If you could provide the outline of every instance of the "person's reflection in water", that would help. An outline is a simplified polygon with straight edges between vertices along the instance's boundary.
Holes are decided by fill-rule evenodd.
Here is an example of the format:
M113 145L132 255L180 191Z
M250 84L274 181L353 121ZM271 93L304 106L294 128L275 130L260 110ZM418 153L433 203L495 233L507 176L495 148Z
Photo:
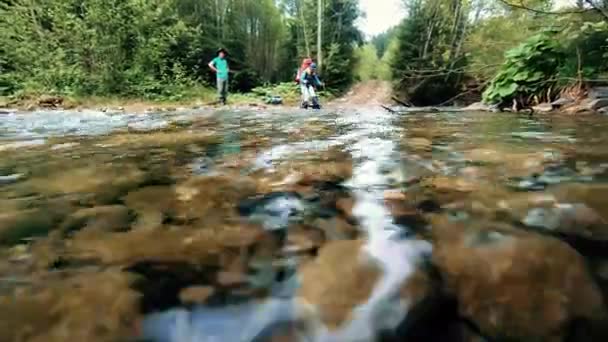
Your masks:
M230 161L230 164L234 163L238 165L239 156L242 151L241 145L240 120L238 117L236 124L230 113L222 113L220 116L221 124L220 126L222 130L222 142L219 153L224 160ZM242 173L245 170L241 170Z

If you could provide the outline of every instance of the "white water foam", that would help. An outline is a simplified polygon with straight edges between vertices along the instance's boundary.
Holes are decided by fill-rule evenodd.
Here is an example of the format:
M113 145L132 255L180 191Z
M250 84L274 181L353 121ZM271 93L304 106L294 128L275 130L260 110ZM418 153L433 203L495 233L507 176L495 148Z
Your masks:
M362 111L344 119L351 119L358 129L350 134L359 136L352 148L353 159L363 159L354 169L352 178L347 184L355 194L356 202L353 211L367 237L367 242L362 252L361 262L375 262L383 271L383 275L366 302L354 309L353 319L340 329L331 331L317 323L314 334L306 341L323 342L374 342L379 330L394 329L406 317L410 304L407 298L400 298L399 291L406 281L415 271L422 258L431 252L431 245L425 241L400 239L400 232L403 228L396 226L384 202L384 188L388 182L387 176L383 175L381 171L383 165L392 163L395 146L393 140L399 137L399 130L390 123L391 118L390 114L370 110ZM369 138L380 133L387 136L381 138Z
M400 290L417 268L421 259L432 251L429 242L402 238L402 228L395 225L389 212L384 203L384 190L389 179L380 171L388 164L394 164L395 139L399 139L400 130L391 124L391 114L370 110L342 116L340 122L353 125L354 129L343 136L335 138L329 145L351 142L350 148L354 160L358 160L353 171L353 177L345 184L353 190L356 202L352 212L359 221L367 240L361 252L360 263L375 263L384 273L366 302L353 309L352 319L339 329L330 331L322 322L314 306L292 299L271 299L267 301L217 309L202 308L197 311L176 310L148 318L149 332L157 341L170 342L206 342L221 341L252 342L263 331L274 324L296 319L300 321L297 342L373 342L380 331L395 329L406 316L411 304L409 300L400 296ZM295 152L319 146L318 141L279 147L264 155L268 159L273 160ZM173 322L167 327L167 321Z

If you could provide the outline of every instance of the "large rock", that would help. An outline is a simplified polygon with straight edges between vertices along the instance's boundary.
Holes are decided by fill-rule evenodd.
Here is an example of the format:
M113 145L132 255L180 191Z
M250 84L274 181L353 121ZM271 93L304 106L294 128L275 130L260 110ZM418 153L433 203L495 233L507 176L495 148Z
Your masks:
M231 177L217 176L209 177L203 176L201 177L194 177L176 186L175 190L177 198L174 215L175 219L181 222L193 224L200 227L220 224L228 220L238 218L237 206L240 201L252 196L258 192L258 188L256 183L253 179L246 177Z
M604 86L605 87L595 87L591 88L588 92L588 97L591 99L597 99L608 98L608 87Z
M174 210L176 199L176 193L174 188L169 186L153 186L146 187L130 192L125 196L124 201L128 208L134 210L137 214L137 218L133 229L153 229L162 225L164 221L170 218Z
M552 103L541 103L541 104L532 107L535 112L545 113L553 111L554 108Z
M139 294L130 288L132 277L125 273L114 270L99 272L83 272L66 278L66 276L44 280L44 285L34 290L25 289L18 291L13 298L2 298L2 310L0 310L0 341L8 341L56 342L67 341L87 341L94 342L127 340L136 338L136 322L139 315Z
M584 259L568 245L556 239L518 230L499 224L482 222L475 226L448 224L434 226L435 243L434 262L442 274L448 288L458 300L461 315L473 322L487 337L499 340L535 341L560 341L570 333L569 328L577 321L600 322L605 315L601 293L587 269Z
M52 108L60 106L64 103L64 99L62 97L58 96L56 96L44 95L40 97L38 101L38 105L41 107L47 107Z
M324 246L315 261L303 265L300 274L301 286L297 293L296 300L306 335L326 338L332 341L372 341L383 330L394 330L406 316L407 310L411 309L433 293L434 286L428 275L419 266L420 259L429 249L425 242L413 240L404 240L387 244L381 253L391 254L394 258L389 266L370 256L364 241L358 240L331 242Z
M99 206L91 208L80 209L68 217L62 224L61 229L64 233L68 233L82 229L92 229L111 232L118 232L128 230L134 217L130 210L126 206L118 205L110 205L106 206Z
M530 227L545 229L550 232L572 236L578 236L586 239L601 240L608 241L608 222L601 217L596 211L581 203L560 203L547 208L535 208L531 209L523 220L523 223Z
M24 239L34 237L45 235L55 227L57 218L44 210L36 209L29 209L25 210L18 210L0 213L0 244L9 245L13 245L18 243Z
M77 193L91 195L91 197L88 201L90 205L116 204L120 197L127 193L130 190L137 188L141 184L147 181L147 174L135 165L128 163L110 163L102 165L93 164L85 166L72 168L54 170L50 173L36 175L21 184L32 192L37 192L46 195L52 195L72 193Z
M590 98L583 101L580 105L582 109L590 111L595 111L600 109L604 107L608 107L608 97L606 98L600 98L594 99Z
M488 112L492 111L492 107L489 105L485 104L482 102L476 102L462 109L464 111L483 111Z
M575 102L573 99L565 97L563 97L551 102L551 106L555 109L561 108L565 106L569 105Z
M426 138L420 137L414 137L407 139L406 143L408 147L417 152L430 151L432 150L432 141Z

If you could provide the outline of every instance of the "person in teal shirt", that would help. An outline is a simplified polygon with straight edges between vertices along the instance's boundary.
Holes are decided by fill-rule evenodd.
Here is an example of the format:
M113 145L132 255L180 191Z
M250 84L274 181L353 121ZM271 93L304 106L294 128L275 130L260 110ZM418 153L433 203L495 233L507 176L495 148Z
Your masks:
M227 55L227 51L223 48L218 50L217 55L209 64L209 67L216 73L217 79L217 88L218 92L219 100L222 104L226 104L227 96L228 93L229 69L228 63L226 59Z

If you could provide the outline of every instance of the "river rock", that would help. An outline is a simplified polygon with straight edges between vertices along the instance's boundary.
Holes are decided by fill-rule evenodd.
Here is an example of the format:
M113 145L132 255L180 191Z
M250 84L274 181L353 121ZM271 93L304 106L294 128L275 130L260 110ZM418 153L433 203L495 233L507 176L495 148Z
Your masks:
M562 97L552 102L551 103L551 107L552 105L553 109L558 109L563 107L574 103L575 102L573 99L565 97Z
M140 295L131 288L133 278L129 274L115 270L109 270L100 272L83 272L73 275L57 277L45 277L44 285L31 290L23 289L9 298L3 298L3 308L0 312L0 341L14 341L25 340L35 342L56 342L69 340L94 342L128 340L136 338L135 323L139 315Z
M202 226L211 226L231 218L235 218L239 215L236 209L239 202L256 194L258 189L255 181L248 177L208 176L194 177L176 186L175 190L177 199L175 207L175 218L183 222L192 222Z
M170 219L174 211L176 200L176 196L175 189L170 186L153 186L146 187L129 192L123 199L128 208L137 212L137 218L133 228L136 229L153 229L161 226L166 219Z
M590 98L583 101L582 101L580 105L582 109L590 111L595 111L600 109L604 107L608 107L608 97L606 98L602 98L592 99Z
M38 209L27 209L25 210L19 210L4 212L0 213L0 245L13 245L18 243L24 239L34 237L45 235L54 228L56 222L56 218L46 211Z
M596 211L582 203L559 203L547 208L535 208L531 209L523 220L524 224L530 227L544 229L551 233L562 234L568 236L577 236L581 238L587 239L608 241L608 221L601 217Z
M393 253L395 264L385 269L381 263L369 255L363 240L330 242L322 248L314 262L307 263L302 266L300 272L301 286L296 293L296 302L303 320L304 335L310 336L325 337L319 340L344 341L352 341L356 340L371 341L383 330L395 330L405 317L407 312L433 293L434 284L419 265L423 253L429 247L423 242L412 240L406 240L387 245L384 251L388 254ZM387 277L387 272L391 272L392 277Z
M39 174L28 179L23 184L28 186L32 191L47 195L52 195L70 193L88 194L92 195L88 205L97 205L114 204L130 190L137 188L141 184L147 181L148 175L135 165L128 163L120 163L107 163L103 165L93 164L80 167L53 170L47 174Z
M319 248L324 244L326 239L324 232L313 227L303 225L290 230L287 239L287 244L283 249L283 253L289 255L316 254Z
M570 333L569 329L575 321L586 320L593 322L601 321L605 314L601 293L589 273L584 259L573 249L566 244L556 239L518 230L505 225L488 222L475 224L458 224L434 225L435 245L433 263L437 266L445 281L448 291L456 297L461 315L471 321L483 334L493 340L542 341L561 341Z
M179 294L180 301L184 304L188 305L189 304L203 304L212 296L215 291L213 287L207 286L191 286L181 290Z
M416 137L412 138L408 138L406 142L409 147L415 151L430 151L432 148L432 142L428 139L420 137Z
M606 115L608 115L608 106L606 107L600 108L598 111L598 113Z
M126 206L120 205L109 205L105 206L99 206L91 208L80 209L68 217L61 225L61 230L65 233L73 232L82 229L93 229L102 231L117 232L128 230L134 217L130 210Z
M608 87L604 86L605 87L594 87L588 90L588 97L591 99L599 99L608 98Z
M9 175L0 175L0 185L4 185L11 184L15 183L25 178L26 177L25 174L11 174Z
M492 107L482 102L476 102L462 109L462 111L481 111L488 112L492 111Z
M542 103L540 104L532 107L532 109L536 112L545 113L553 111L554 108L552 103Z
M60 106L64 103L64 99L60 96L56 96L44 95L45 96L41 96L38 100L38 105L41 107L50 107L54 108Z
M312 224L312 226L324 232L325 237L329 240L347 240L356 238L359 234L357 227L347 222L344 218L338 217L326 218L328 219L320 218L316 219Z

